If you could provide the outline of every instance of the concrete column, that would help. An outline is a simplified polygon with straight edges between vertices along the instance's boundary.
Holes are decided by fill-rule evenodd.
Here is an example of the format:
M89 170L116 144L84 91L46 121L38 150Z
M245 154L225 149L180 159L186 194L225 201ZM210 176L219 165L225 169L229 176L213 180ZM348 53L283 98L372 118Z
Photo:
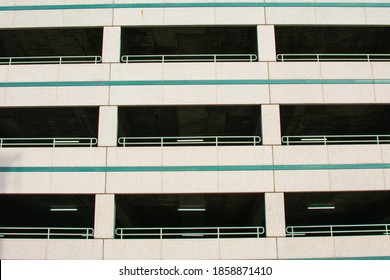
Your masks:
M117 138L118 116L118 106L100 106L99 111L99 121L98 142L98 146L117 146Z
M95 239L102 238L114 238L115 222L115 198L113 194L96 194L95 201L95 225L94 229L95 235L94 234Z
M261 105L262 128L262 141L263 145L281 145L281 131L280 110L279 105Z
M285 220L284 193L265 193L265 211L266 229L266 233L267 237L285 237L285 229L286 225Z
M102 62L105 63L116 62L120 62L120 58L121 38L121 28L119 27L104 27L103 34L103 41Z
M258 53L259 61L276 61L276 52L275 35L274 26L272 25L259 25L258 27L257 25L258 47Z

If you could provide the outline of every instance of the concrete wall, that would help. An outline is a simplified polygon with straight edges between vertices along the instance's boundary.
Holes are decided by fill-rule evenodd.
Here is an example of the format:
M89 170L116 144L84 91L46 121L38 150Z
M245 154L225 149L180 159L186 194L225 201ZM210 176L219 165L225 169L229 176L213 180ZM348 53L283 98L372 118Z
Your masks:
M0 193L98 193L96 207L96 240L0 240L0 259L212 259L272 259L390 256L390 242L387 236L321 238L284 238L283 210L283 192L321 191L390 190L390 169L368 169L312 170L310 165L390 163L390 149L387 145L313 146L280 146L279 104L388 104L390 85L384 84L273 84L256 84L112 86L105 85L87 86L83 85L23 86L16 83L35 82L92 82L119 81L202 80L247 80L332 79L389 79L390 64L381 62L320 62L276 62L274 25L294 24L349 25L390 25L390 8L298 7L208 7L204 8L156 8L0 11L0 28L104 26L103 63L95 65L0 65L0 83L7 83L0 90L0 106L100 106L99 135L99 148L0 148L0 167L42 167L205 166L276 166L305 165L307 170L189 171L161 172L37 172L0 172ZM258 192L266 194L267 239L184 240L112 240L114 223L114 193L194 193L210 193ZM228 147L116 148L117 118L117 105L191 105L254 104L262 106L264 146ZM257 25L259 62L247 63L175 63L119 64L120 26L189 25L226 25ZM84 0L2 0L0 6L64 4L86 4ZM94 4L129 3L129 0L93 0ZM252 0L235 0L235 2L263 2ZM142 3L151 1L136 0L131 3ZM157 0L152 3L164 3Z
M53 260L84 259L97 260L101 259L112 260L127 260L146 259L150 260L187 259L292 259L374 257L389 256L390 252L390 238L385 236L353 237L339 237L285 238L237 239L225 239L217 240L210 239L196 240L192 239L172 240L115 240L111 239L101 240L0 240L0 259L49 259Z

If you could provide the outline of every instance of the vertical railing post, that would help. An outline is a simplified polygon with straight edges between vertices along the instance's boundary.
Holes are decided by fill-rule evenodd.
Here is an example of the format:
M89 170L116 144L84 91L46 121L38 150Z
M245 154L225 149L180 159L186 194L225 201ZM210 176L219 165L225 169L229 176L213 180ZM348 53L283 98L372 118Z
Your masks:
M166 62L165 61L165 56L163 54L161 57L162 63Z
M160 228L160 238L162 241L163 237L163 228Z
M53 149L55 147L56 143L56 138L53 138Z
M48 228L47 235L47 239L50 239L50 228Z
M3 138L0 138L0 148L2 148L3 144Z
M377 144L379 144L379 135L376 135Z
M9 57L9 65L12 65L12 57Z
M386 235L390 235L389 234L388 224L385 224Z
M261 237L260 236L259 229L259 227L256 228L257 234L257 238Z
M217 231L217 239L220 239L220 229L218 226Z
M317 61L318 63L320 60L320 55L318 54L316 55Z
M330 226L330 236L333 237L333 226Z

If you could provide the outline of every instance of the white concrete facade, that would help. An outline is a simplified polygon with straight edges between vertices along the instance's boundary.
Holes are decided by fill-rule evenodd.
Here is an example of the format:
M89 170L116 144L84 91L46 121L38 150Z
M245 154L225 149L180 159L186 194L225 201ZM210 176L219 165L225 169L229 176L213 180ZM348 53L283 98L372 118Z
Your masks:
M197 2L193 1L63 0L8 0L0 2L0 29L12 29L42 27L103 27L102 64L25 65L0 65L0 108L19 107L99 106L98 146L89 148L0 148L0 194L95 194L95 238L91 240L24 240L0 239L0 259L260 259L344 258L355 257L390 257L390 236L371 236L292 238L286 237L284 193L343 191L390 191L390 169L383 167L390 164L390 146L380 145L282 146L281 139L280 105L291 104L388 104L390 100L390 85L385 83L349 84L246 82L250 81L358 79L367 80L390 79L390 62L276 62L275 25L390 25L390 8L346 7L259 7L201 7L54 9L28 10L31 5L50 5ZM262 238L185 240L115 240L115 194L192 194L196 193L254 193L265 194L265 217L266 237ZM118 106L215 105L239 105L260 105L262 121L262 146L179 147L118 147ZM258 62L137 63L131 64L120 63L121 26L200 26L251 25L257 27ZM102 168L92 172L54 172L25 170L31 167ZM201 1L211 3L233 2L240 3L276 3L280 0ZM213 167L208 170L163 171L164 167L205 167ZM360 165L360 168L316 169L312 165L342 165ZM1 6L25 6L26 10L2 10ZM144 85L130 84L135 81L161 81L161 83ZM216 81L210 84L195 83L187 86L183 81ZM147 172L130 169L135 167L158 168ZM227 80L240 82L229 84L218 83ZM367 168L371 164L382 164L377 168ZM304 169L287 168L300 165L308 168ZM68 86L62 82L82 82ZM125 166L132 171L117 171ZM176 81L176 84L163 84L167 81ZM130 82L119 85L111 82ZM83 82L94 82L91 87ZM257 166L253 169L244 169L248 166ZM237 168L230 171L226 166ZM18 172L11 168L21 168Z

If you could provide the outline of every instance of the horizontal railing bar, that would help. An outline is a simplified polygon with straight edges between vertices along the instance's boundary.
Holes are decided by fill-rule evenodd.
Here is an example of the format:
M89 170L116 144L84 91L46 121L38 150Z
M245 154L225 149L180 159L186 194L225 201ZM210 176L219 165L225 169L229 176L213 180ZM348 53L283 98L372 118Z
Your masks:
M15 146L48 146L52 147L61 146L91 146L91 147L97 144L97 138L91 137L81 137L77 138L73 137L71 138L0 138L0 147Z
M57 64L82 63L98 63L102 62L102 56L29 56L25 57L0 57L0 65L4 65L25 64Z
M217 62L240 61L247 61L252 62L257 60L257 54L168 54L166 55L125 55L121 56L121 61L126 63L137 62L177 62L175 61L182 62Z
M315 144L322 143L324 144L329 143L378 143L376 144L385 143L390 143L390 135L299 135L295 136L282 136L281 140L283 144L290 144L303 143L307 144L312 143L317 143ZM364 139L358 139L362 137Z
M335 234L343 234L354 233L358 234L363 233L369 233L373 234L378 233L383 233L389 235L390 233L389 228L390 224L354 224L350 225L324 225L302 226L286 226L286 235L291 237L298 236L306 235L325 234L329 234L331 237ZM382 229L377 228L382 226ZM323 229L321 230L314 230L316 229ZM313 230L307 230L309 229L315 229Z
M206 236L216 236L216 238L230 236L245 236L249 235L254 236L258 236L264 234L265 230L264 227L171 227L167 228L119 228L115 229L115 234L121 238L126 237L146 237L157 236L161 238L165 237L174 236L179 236L183 237L188 234L192 234L195 236L203 237ZM231 230L229 231L224 231L225 230Z
M385 61L390 60L390 54L278 54L276 57L278 61L318 61L316 62L323 61L343 61L347 60L362 61Z
M390 226L390 224L350 224L346 225L322 225L304 226L287 226L286 229L289 228L317 228L342 227L371 227L386 226Z
M118 138L118 144L125 146L130 145L134 146L137 145L156 145L160 146L169 145L185 145L192 144L196 145L225 144L256 144L261 143L261 136L179 136L177 137L122 137ZM241 141L231 140L233 139L241 139ZM146 142L142 140L151 140ZM213 141L206 141L208 140L215 140ZM141 140L140 142L136 140ZM247 139L249 140L242 140Z
M79 236L87 238L94 236L94 228L68 228L60 227L62 228L40 227L0 227L0 237L5 238L8 236L43 236L46 238L50 239L51 236ZM62 230L64 232L58 232Z

